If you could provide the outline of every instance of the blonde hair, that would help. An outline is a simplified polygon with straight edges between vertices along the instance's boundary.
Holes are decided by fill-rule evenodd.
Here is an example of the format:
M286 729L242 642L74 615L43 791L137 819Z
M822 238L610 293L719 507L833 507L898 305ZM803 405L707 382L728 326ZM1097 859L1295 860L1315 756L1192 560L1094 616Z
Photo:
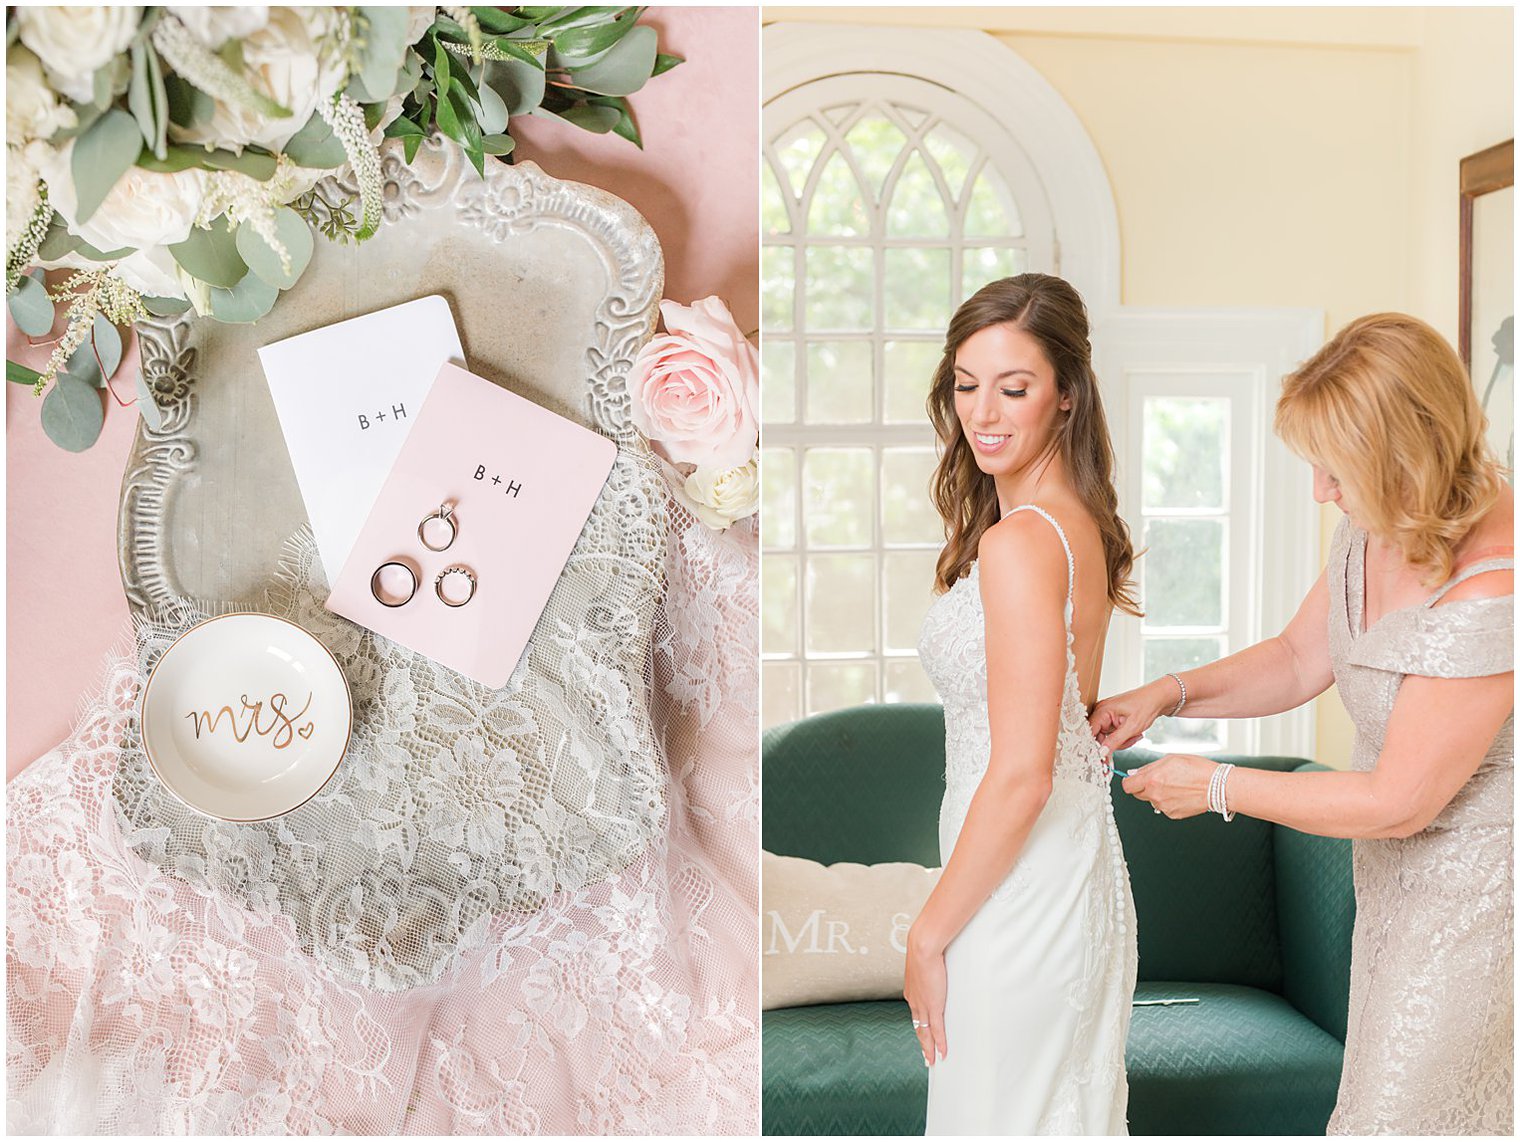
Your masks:
M1426 583L1442 583L1452 574L1457 546L1500 498L1503 480L1501 467L1493 458L1486 442L1486 418L1463 366L1449 344L1428 324L1407 315L1382 312L1355 320L1285 380L1275 415L1275 432L1299 455L1328 471L1351 491L1360 521L1366 529L1398 547L1407 563L1423 569Z
M932 381L926 409L943 449L930 486L932 501L943 519L947 541L936 563L936 591L944 592L965 576L976 558L981 535L1000 518L994 479L979 469L955 409L955 355L962 343L979 330L1004 323L1034 336L1053 367L1059 392L1070 400L1070 411L1055 428L1050 447L1061 454L1070 483L1101 534L1108 580L1107 596L1111 605L1131 615L1140 615L1130 576L1135 556L1127 526L1119 514L1113 478L1114 457L1098 384L1092 368L1087 314L1081 297L1069 283L1051 275L1028 273L988 283L960 305L948 326L943 354Z

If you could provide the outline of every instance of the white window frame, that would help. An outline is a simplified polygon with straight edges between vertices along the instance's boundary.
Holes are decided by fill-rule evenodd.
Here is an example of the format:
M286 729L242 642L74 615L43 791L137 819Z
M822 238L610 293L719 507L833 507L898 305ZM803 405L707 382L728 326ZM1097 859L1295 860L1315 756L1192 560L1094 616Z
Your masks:
M849 76L868 86L871 77L908 74L957 94L1008 128L1045 191L1055 234L1052 269L1079 290L1088 306L1097 371L1119 460L1116 479L1122 515L1139 528L1138 408L1141 397L1164 378L1172 393L1206 395L1226 395L1232 402L1232 562L1244 572L1227 580L1230 651L1282 630L1318 574L1318 511L1310 496L1310 469L1291 455L1270 431L1279 378L1314 351L1324 339L1324 315L1308 309L1159 309L1120 305L1120 234L1117 209L1101 158L1075 113L1043 76L1005 44L979 31L775 24L764 28L762 94L765 107L822 78ZM1313 704L1274 718L1227 724L1227 750L1312 757L1315 740ZM1106 646L1101 692L1114 693L1143 682L1139 621L1117 615ZM885 445L922 442L928 436L910 426L863 426L855 430L831 430L827 442ZM765 428L765 443L801 449L800 425ZM798 552L803 550L803 520L797 519Z

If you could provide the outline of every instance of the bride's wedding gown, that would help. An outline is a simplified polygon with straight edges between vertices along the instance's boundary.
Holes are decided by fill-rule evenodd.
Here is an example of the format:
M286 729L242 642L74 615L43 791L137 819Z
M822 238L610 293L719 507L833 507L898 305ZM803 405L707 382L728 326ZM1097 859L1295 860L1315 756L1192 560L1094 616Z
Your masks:
M1025 504L1013 511L1035 510L1055 527L1066 550L1069 577L1066 607L1067 663L1052 792L1013 868L946 950L948 990L945 1014L946 1054L930 1071L926 1134L1126 1134L1127 1085L1123 1057L1138 964L1133 902L1113 813L1106 756L1089 731L1080 695L1072 645L1074 563L1070 545L1059 524L1041 508ZM949 859L990 754L983 610L977 566L935 602L924 621L920 657L945 706L947 783L939 827L942 864Z

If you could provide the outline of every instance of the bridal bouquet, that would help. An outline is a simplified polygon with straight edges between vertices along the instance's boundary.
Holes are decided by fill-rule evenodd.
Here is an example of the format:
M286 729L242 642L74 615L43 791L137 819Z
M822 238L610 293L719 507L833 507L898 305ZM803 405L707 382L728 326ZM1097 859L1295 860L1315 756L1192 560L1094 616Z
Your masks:
M121 362L120 325L186 311L226 322L252 322L265 315L307 267L317 232L330 241L364 240L380 226L383 184L378 146L386 137L399 139L408 162L426 137L437 132L457 144L482 174L487 158L512 152L511 117L532 113L641 143L626 97L681 60L658 52L655 29L636 24L643 7L175 7L10 7L7 19L6 134L6 285L10 312L24 334L43 339L66 314L50 358L41 372L7 362L7 378L44 394L41 423L58 445L77 451L95 442L104 417L99 393ZM351 173L358 197L333 197L320 181L334 172ZM138 407L151 419L158 410L139 382ZM71 271L49 288L44 269Z

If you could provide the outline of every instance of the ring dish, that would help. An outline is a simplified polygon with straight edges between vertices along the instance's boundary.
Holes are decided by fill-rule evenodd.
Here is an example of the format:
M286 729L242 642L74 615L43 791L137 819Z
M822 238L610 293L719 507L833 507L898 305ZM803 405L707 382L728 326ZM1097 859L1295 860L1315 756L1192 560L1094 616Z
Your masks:
M193 809L220 820L244 823L265 820L290 812L313 798L335 773L347 749L352 727L351 699L346 680L328 648L301 627L272 615L240 612L209 619L188 630L162 654L147 680L141 700L141 735L146 758L166 788Z

